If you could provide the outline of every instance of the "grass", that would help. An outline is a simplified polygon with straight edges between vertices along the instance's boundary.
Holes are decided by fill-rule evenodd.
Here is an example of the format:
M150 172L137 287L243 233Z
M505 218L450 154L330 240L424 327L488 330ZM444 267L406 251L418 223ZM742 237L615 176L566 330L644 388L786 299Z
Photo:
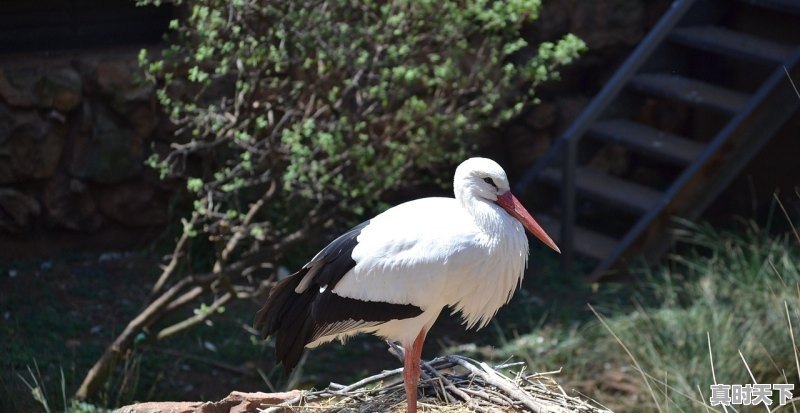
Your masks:
M30 392L30 396L38 406L38 410L48 413L60 412L71 413L106 413L111 411L90 403L82 402L72 399L67 393L65 376L63 370L60 370L60 405L58 409L50 398L52 395L47 388L47 382L43 377L37 362L34 362L34 367L27 366L27 374L17 374L18 378Z
M514 356L525 358L535 371L545 371L561 366L568 385L595 398L616 412L694 412L723 410L706 406L713 378L711 360L717 382L731 384L764 383L797 383L800 372L796 362L796 349L789 321L796 331L800 323L800 246L794 236L770 237L751 223L736 232L715 230L708 226L685 223L685 228L677 233L685 250L670 257L670 264L660 268L642 271L639 275L644 281L631 290L619 289L616 294L627 294L628 304L598 305L595 320L575 325L548 325L509 342L495 353L498 358ZM763 405L751 410L764 411Z
M5 263L0 273L4 275L13 270L17 275L0 281L0 412L57 411L84 412L91 406L70 400L87 370L130 318L137 314L140 304L149 292L149 282L158 261L146 252L121 254L119 258L103 260L92 254L69 256L52 260L45 267L36 262ZM241 390L263 389L263 382L256 374L244 375L237 372L247 370L247 364L262 360L265 352L263 343L251 340L242 327L251 323L253 307L250 303L236 303L214 320L213 326L204 325L157 346L140 347L118 367L108 386L94 402L97 406L116 407L138 400L221 398L234 388ZM215 367L214 362L225 362L223 368Z
M713 380L709 354L710 347L718 383L753 383L752 375L760 383L799 383L789 319L795 330L800 329L800 243L789 237L771 237L751 224L730 232L689 224L678 234L683 242L664 267L640 271L638 285L602 283L597 290L580 282L579 277L558 274L556 256L534 249L530 264L541 273L528 276L525 289L517 293L513 303L502 309L493 325L479 332L464 332L456 317L443 317L434 329L424 357L430 358L451 345L460 353L478 353L477 358L503 360L509 357L523 358L535 372L563 368L559 383L593 397L616 412L703 412ZM19 288L0 298L0 309L11 314L0 330L1 361L0 390L2 411L45 411L94 412L102 409L69 400L79 378L123 322L136 312L138 300L129 297L132 285L148 293L139 276L110 276L131 273L151 263L117 269L81 263L64 269L57 262L53 274L20 266ZM279 369L263 371L264 380L219 370L219 361L237 371L270 365L271 347L254 339L244 326L249 325L253 310L249 303L240 303L215 320L213 327L205 326L158 346L139 350L120 371L99 402L100 406L118 406L134 400L217 400L232 390L265 390L267 381L280 391L288 381ZM334 345L312 351L296 386L308 388L334 381L347 383L383 369L398 367L379 339L361 336L344 346ZM96 325L104 327L97 333L90 333ZM105 317L109 312L121 313L114 317Z

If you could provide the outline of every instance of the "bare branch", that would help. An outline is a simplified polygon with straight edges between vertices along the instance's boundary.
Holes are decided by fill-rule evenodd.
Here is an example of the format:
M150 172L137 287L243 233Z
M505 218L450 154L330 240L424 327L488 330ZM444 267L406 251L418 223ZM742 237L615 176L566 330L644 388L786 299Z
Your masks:
M165 328L158 332L157 339L161 340L171 336L181 331L203 322L206 320L218 310L233 298L233 294L227 293L217 299L205 310L189 318Z
M169 263L162 271L162 273L157 281L154 285L151 292L151 298L161 292L166 284L176 271L181 259L185 257L185 251L190 237L188 231L184 230L175 247L170 259ZM197 223L198 218L198 214L193 213L189 222L192 226Z

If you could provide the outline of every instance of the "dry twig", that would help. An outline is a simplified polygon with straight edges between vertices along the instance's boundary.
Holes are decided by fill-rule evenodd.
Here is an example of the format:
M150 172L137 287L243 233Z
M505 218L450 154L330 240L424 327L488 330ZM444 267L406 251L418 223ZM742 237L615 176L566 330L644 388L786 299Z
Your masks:
M553 378L554 372L526 374L524 368L510 376L499 372L499 368L520 366L516 363L493 367L463 356L452 355L437 358L429 362L423 362L423 372L419 387L422 397L420 403L426 405L426 411L455 413L462 411L497 412L586 413L611 413L611 411L576 397L568 396ZM405 404L405 394L401 379L402 368L398 368L374 375L347 386L332 384L325 389L304 392L299 396L278 405L266 407L261 413L296 412L336 412L403 411ZM402 350L396 345L390 345L390 351L402 358Z

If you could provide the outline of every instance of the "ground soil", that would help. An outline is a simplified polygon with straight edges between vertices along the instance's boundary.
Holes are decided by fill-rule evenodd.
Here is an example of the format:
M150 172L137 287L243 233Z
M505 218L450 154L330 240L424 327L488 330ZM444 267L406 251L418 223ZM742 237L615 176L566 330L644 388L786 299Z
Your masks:
M45 396L61 411L62 396L70 397L88 369L114 337L141 308L158 273L163 258L151 249L145 251L72 254L52 258L0 263L0 407L0 411L38 411L23 378L30 384L36 381L45 385ZM306 361L290 381L274 363L271 343L260 340L249 327L259 302L242 302L229 306L211 322L156 345L138 347L124 365L119 367L109 387L96 402L101 405L116 406L142 400L217 400L233 391L274 391L290 387L306 388L323 386L332 381L342 384L401 364L386 351L386 344L374 337L356 337L343 346L336 342L308 352ZM490 357L493 345L536 323L542 298L529 292L529 288L517 295L514 304L500 311L503 328L495 324L479 332L465 331L457 317L444 314L430 334L423 355L429 359L449 348L465 345Z

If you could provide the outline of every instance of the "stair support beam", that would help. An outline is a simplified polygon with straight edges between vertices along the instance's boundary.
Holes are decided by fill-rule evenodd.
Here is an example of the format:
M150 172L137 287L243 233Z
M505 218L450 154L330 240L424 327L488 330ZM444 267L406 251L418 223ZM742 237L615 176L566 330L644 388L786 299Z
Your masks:
M800 100L786 75L793 79L800 77L800 48L797 48L789 59L777 68L751 98L714 138L699 157L694 161L664 193L658 204L639 219L634 226L615 247L613 252L601 262L589 276L588 281L597 281L625 252L668 207L686 186L707 164L711 159L723 149L733 135L751 133L759 138L746 150L740 149L728 162L730 168L723 168L723 176L706 186L697 200L698 206L688 216L698 216L727 185L746 164L772 136L791 114L800 109ZM777 106L781 109L782 122L777 122L768 114L762 113L768 109L758 107L769 98L781 100ZM739 162L733 165L731 161Z
M577 156L577 139L571 139L567 142L564 154L564 166L562 169L562 186L561 191L562 197L561 201L563 206L562 214L561 237L562 242L561 257L562 270L567 273L571 272L574 246L574 230L576 218L575 204Z
M612 100L615 99L631 78L665 39L684 15L695 2L695 0L674 0L667 11L648 34L643 39L621 66L613 75L599 93L572 123L557 142L547 151L540 160L521 177L514 189L518 193L524 192L538 177L543 170L552 163L563 149L566 142L579 140Z

